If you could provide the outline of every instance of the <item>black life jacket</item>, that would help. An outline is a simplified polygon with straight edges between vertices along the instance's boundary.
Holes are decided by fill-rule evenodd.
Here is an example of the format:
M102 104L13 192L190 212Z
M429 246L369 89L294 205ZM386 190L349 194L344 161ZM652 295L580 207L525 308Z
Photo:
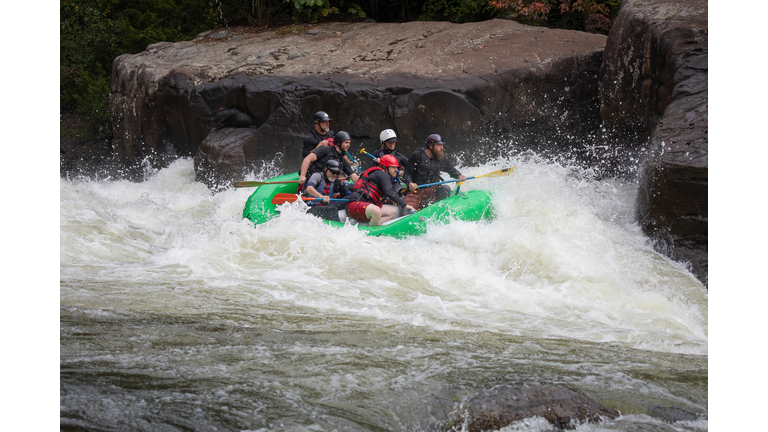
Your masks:
M362 197L371 202L377 205L381 203L383 199L383 192L374 184L370 182L369 175L376 170L385 171L379 167L371 167L364 172L354 185L353 191L359 191Z
M414 170L411 174L412 181L418 183L429 183L438 182L443 180L440 174L442 170L441 164L439 160L429 158L425 149L422 148L417 150L418 154Z

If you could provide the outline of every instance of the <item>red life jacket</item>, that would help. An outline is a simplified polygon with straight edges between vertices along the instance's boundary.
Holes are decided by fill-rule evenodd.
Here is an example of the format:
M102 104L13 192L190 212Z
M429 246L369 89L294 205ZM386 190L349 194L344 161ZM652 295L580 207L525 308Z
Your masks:
M331 191L331 183L333 182L329 182L324 178L323 180L324 184L323 191L322 189L321 194L325 196L329 196Z
M365 197L378 206L382 202L383 194L381 190L375 185L369 181L369 174L377 170L384 171L381 167L371 167L365 171L353 186L353 190L361 190L363 198Z

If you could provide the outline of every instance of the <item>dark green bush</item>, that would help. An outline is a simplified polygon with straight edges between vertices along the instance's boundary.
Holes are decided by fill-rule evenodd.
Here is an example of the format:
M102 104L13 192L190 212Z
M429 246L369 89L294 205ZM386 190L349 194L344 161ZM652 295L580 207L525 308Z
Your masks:
M419 20L425 21L442 20L460 23L482 20L492 18L492 12L489 12L488 7L489 0L426 0L423 5Z

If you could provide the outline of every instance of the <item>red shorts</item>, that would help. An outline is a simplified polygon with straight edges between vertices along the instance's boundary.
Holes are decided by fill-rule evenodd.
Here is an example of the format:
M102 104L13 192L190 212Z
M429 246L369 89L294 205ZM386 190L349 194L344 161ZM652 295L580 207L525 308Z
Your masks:
M371 219L367 217L365 211L368 206L373 204L368 202L362 201L352 201L346 206L347 215L352 218L360 222L367 222ZM378 206L381 207L381 205Z

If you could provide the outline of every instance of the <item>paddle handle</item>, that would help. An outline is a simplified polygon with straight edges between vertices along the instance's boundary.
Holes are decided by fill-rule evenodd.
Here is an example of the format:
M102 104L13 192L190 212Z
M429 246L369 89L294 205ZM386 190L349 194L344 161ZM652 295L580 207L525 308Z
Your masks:
M347 151L345 151L346 154L352 163L357 163L350 153ZM356 165L356 170L358 174L362 174L362 168L358 165L360 164Z
M308 201L323 201L323 198L311 197L302 197L303 200ZM339 201L348 202L351 200L347 199L340 199L330 198L329 201Z
M369 153L364 149L361 149L360 153L364 154L372 158L372 159L376 159L377 158L373 155Z
M443 184L447 183L464 181L477 178L488 177L493 177L508 176L513 170L514 172L515 166L510 168L506 168L501 170L495 171L491 173L468 177L464 180L456 179L452 179L444 181L433 183L426 184L422 185L418 185L417 188L425 187Z
M464 180L456 179L452 179L444 181L426 184L420 185L417 186L417 188L427 187L437 185L448 183L463 181L473 179L482 176L470 176L472 177L468 177Z

